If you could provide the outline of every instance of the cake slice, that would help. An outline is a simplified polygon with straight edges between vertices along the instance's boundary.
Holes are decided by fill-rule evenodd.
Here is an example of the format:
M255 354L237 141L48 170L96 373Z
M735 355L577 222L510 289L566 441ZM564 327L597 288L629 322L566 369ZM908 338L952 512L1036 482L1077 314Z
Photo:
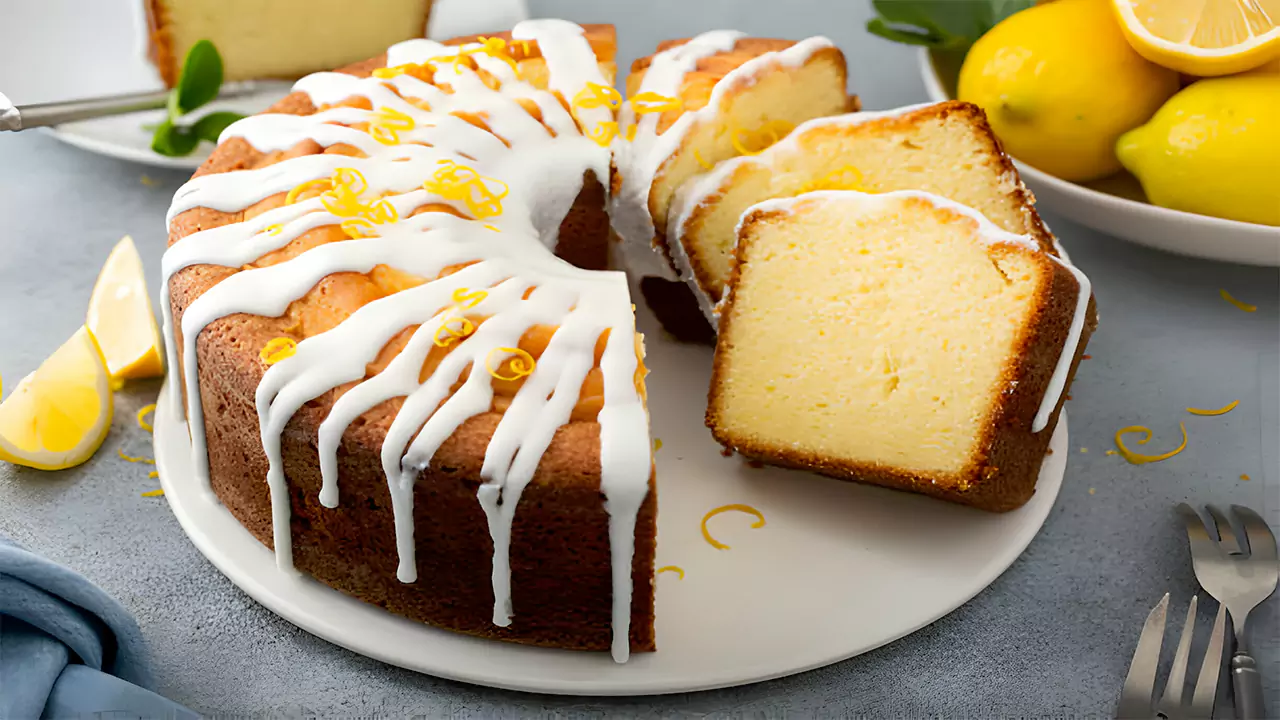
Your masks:
M167 86L174 86L188 50L200 39L210 40L218 49L224 64L224 79L230 81L266 78L294 79L308 73L342 66L378 55L395 42L417 37L425 37L430 0L380 0L375 7L365 7L341 0L143 0L148 29L150 57Z
M720 300L731 271L735 229L744 210L760 201L823 189L850 189L877 192L915 189L935 193L976 209L1005 231L1033 236L1047 249L1052 250L1052 239L1033 208L1033 199L990 130L982 109L967 102L950 101L883 112L856 113L807 121L783 141L756 155L729 160L682 188L674 201L668 235L675 260L703 303L704 311L712 318L714 304Z
M732 31L713 31L693 38L662 43L654 55L636 60L627 79L627 101L622 105L614 144L616 168L612 216L629 269L638 274L677 279L665 241L668 211L673 194L689 179L740 153L757 153L804 121L856 109L857 101L847 95L845 58L825 37L814 37L801 41L746 37Z
M848 191L821 191L757 204L745 214L739 230L736 267L722 315L706 421L718 442L750 458L928 495L993 511L1017 509L1031 496L1070 381L1090 333L1086 317L1091 298L1088 278L1066 262L1041 250L1034 237L1004 232L973 209L931 194L908 190L876 195Z

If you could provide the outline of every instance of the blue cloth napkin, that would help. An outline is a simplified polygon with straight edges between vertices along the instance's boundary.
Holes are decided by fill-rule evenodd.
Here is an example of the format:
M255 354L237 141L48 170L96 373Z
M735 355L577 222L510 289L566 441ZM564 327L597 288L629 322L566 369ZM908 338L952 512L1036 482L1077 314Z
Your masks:
M151 691L152 681L145 647L138 625L126 609L83 576L28 551L0 535L0 718L7 720L51 718L108 717L120 720L135 718L198 718L198 714Z

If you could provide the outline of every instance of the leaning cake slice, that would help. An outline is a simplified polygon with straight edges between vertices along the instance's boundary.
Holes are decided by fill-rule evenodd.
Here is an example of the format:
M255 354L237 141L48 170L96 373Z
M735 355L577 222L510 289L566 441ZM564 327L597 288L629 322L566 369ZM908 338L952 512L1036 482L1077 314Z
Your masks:
M1030 498L1069 383L1087 341L1090 284L1079 270L1042 250L1034 238L1001 230L973 209L922 191L900 191L876 195L850 191L823 191L760 203L747 211L738 230L737 263L723 310L706 422L718 441L746 457L929 495L994 511L1014 510Z

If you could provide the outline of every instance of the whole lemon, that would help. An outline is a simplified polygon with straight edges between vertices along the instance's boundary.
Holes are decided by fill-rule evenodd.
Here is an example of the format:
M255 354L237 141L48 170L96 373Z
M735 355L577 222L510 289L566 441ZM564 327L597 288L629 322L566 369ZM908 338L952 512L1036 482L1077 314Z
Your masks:
M1146 121L1179 87L1179 73L1150 62L1138 55L1125 39L1107 0L1059 0L1014 13L980 37L967 54L959 76L958 97L983 107L996 134L1012 156L1054 176L1071 181L1087 181L1108 175L1121 169L1113 149L1118 136Z
M1280 226L1280 74L1252 73L1245 75L1199 80L1172 97L1148 123L1121 136L1115 149L1122 164L1140 180L1151 202L1156 205L1234 220Z

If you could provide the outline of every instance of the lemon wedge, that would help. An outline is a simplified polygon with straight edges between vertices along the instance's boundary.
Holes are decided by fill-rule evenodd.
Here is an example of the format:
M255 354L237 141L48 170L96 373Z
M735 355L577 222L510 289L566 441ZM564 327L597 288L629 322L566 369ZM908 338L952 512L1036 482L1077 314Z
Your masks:
M109 372L101 348L89 328L82 327L35 371L22 380L7 399L0 403L0 460L44 470L58 470L78 465L89 459L102 443L111 425L113 406Z
M1111 0L1127 39L1137 52L1147 59L1163 66L1196 76L1216 76L1246 71L1264 64L1280 56L1280 0Z
M113 382L118 383L126 379L148 378L163 375L162 342L145 284L141 259L131 238L125 235L113 249L101 271L91 296L86 323L101 345Z

